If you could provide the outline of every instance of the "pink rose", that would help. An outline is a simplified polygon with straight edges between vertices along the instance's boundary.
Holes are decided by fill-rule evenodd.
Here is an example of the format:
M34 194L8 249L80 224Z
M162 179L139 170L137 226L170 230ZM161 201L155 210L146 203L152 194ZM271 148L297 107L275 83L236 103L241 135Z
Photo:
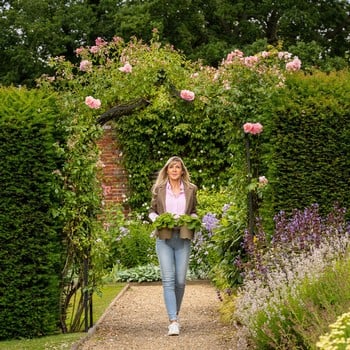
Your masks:
M118 68L121 72L130 73L132 72L132 66L127 62L126 62L123 67Z
M284 51L282 52L278 52L278 58L281 60L287 60L291 58L292 54L288 52Z
M118 36L114 36L113 38L113 42L118 43L124 42L123 41L123 39L122 38Z
M267 185L268 183L268 179L264 176L259 176L259 184L263 185Z
M223 62L223 64L231 64L234 60L238 58L238 59L242 59L244 57L244 53L241 51L236 49L228 54L226 58Z
M259 123L245 123L243 126L244 131L245 133L256 134L260 134L263 130L263 126Z
M82 60L80 64L80 68L79 66L80 71L90 71L92 67L92 62L91 62L87 60Z
M286 66L286 70L291 71L296 71L300 70L301 66L301 62L299 58L297 57L296 56L293 60L293 61L287 63Z
M91 96L87 96L85 99L85 104L91 108L94 109L99 109L101 105L101 101L98 99L96 99Z
M105 40L100 37L97 37L95 41L96 46L104 46L108 44Z
M180 93L180 97L185 100L188 101L193 101L195 99L195 95L194 92L193 92L189 90L181 90Z
M75 50L76 55L80 55L83 51L84 52L85 49L82 47L78 48Z
M258 62L259 58L256 56L248 56L243 59L245 65L249 67L251 67Z
M99 52L100 48L99 46L93 46L91 47L90 48L90 52L94 54Z

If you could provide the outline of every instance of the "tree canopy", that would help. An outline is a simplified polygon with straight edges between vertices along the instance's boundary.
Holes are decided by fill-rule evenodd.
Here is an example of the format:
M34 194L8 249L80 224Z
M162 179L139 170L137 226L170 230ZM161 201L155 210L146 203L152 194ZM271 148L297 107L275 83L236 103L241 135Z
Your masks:
M153 31L157 30L160 42L173 45L190 59L200 59L206 64L217 66L221 58L234 49L238 48L251 53L264 49L269 45L280 45L285 50L291 52L290 48L297 49L292 53L300 55L303 62L309 62L319 67L325 59L337 57L346 62L348 55L350 24L349 14L350 2L343 0L300 0L296 1L286 0L279 1L267 0L252 1L240 0L188 0L184 1L172 0L128 0L122 1L106 0L19 0L1 0L0 5L2 35L0 39L0 81L2 85L20 84L33 85L35 78L50 71L47 64L49 57L62 56L72 61L76 60L74 49L82 45L92 45L96 37L101 37L108 41L117 35L127 41L134 36L147 42L152 39ZM306 48L312 42L312 51Z

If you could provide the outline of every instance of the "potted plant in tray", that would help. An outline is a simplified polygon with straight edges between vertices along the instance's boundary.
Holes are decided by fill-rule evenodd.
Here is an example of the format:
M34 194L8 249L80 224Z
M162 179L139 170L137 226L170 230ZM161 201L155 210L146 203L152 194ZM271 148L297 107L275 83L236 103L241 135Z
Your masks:
M199 231L202 227L202 223L199 217L186 214L180 215L177 221L177 224L180 228L180 236L181 238L185 238L192 239L195 232Z
M178 226L177 221L174 215L170 213L161 213L156 219L153 224L154 224L154 228L157 230L156 235L161 239L170 239L172 230L174 227Z

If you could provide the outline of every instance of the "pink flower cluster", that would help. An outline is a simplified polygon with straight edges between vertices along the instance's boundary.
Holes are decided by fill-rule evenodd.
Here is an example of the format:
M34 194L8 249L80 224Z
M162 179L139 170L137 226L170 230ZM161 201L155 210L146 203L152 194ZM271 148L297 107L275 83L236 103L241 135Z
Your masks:
M254 135L256 134L260 134L263 130L263 126L259 123L248 123L250 122L243 124L243 128L245 133L249 133Z
M98 53L102 47L107 45L109 43L105 41L105 40L100 37L99 37L95 39L95 45L90 47L90 52L96 54L94 53Z
M236 50L233 51L228 54L226 58L225 63L232 63L232 61L236 58L243 58L244 54L242 51L236 49Z
M82 60L80 64L80 68L79 66L80 71L85 71L83 72L90 71L92 68L92 62L88 60Z
M101 105L101 101L98 99L96 99L91 96L87 96L85 99L85 104L89 107L93 109L99 109Z
M235 62L238 62L243 64L248 67L252 67L258 63L259 61L259 57L257 56L250 56L244 57L244 53L242 51L238 50L234 50L227 55L226 59L222 62L224 65L231 64Z
M193 101L195 98L195 93L189 90L181 90L180 93L180 97L185 100L188 101Z
M101 46L105 46L109 43L107 42L103 39L101 37L97 37L95 40L95 45L101 47Z
M251 67L257 63L258 63L259 59L257 56L248 56L243 59L244 64L249 67Z
M126 62L123 67L118 68L121 72L130 73L132 72L132 66L127 62Z
M286 70L291 71L296 71L300 70L301 66L301 60L297 57L295 57L292 61L287 63L286 66Z
M292 54L286 51L281 51L279 52L278 53L278 58L281 60L287 60L291 59L292 55Z

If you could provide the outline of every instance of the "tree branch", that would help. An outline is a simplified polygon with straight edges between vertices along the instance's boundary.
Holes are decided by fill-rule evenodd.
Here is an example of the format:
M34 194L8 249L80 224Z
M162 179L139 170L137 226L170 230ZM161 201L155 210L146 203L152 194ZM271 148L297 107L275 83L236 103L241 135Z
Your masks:
M123 104L117 105L108 110L98 117L97 122L98 124L103 125L107 122L113 119L116 120L125 115L128 115L134 112L135 109L144 108L150 104L151 103L147 99L141 98L140 99L134 100L126 104Z

